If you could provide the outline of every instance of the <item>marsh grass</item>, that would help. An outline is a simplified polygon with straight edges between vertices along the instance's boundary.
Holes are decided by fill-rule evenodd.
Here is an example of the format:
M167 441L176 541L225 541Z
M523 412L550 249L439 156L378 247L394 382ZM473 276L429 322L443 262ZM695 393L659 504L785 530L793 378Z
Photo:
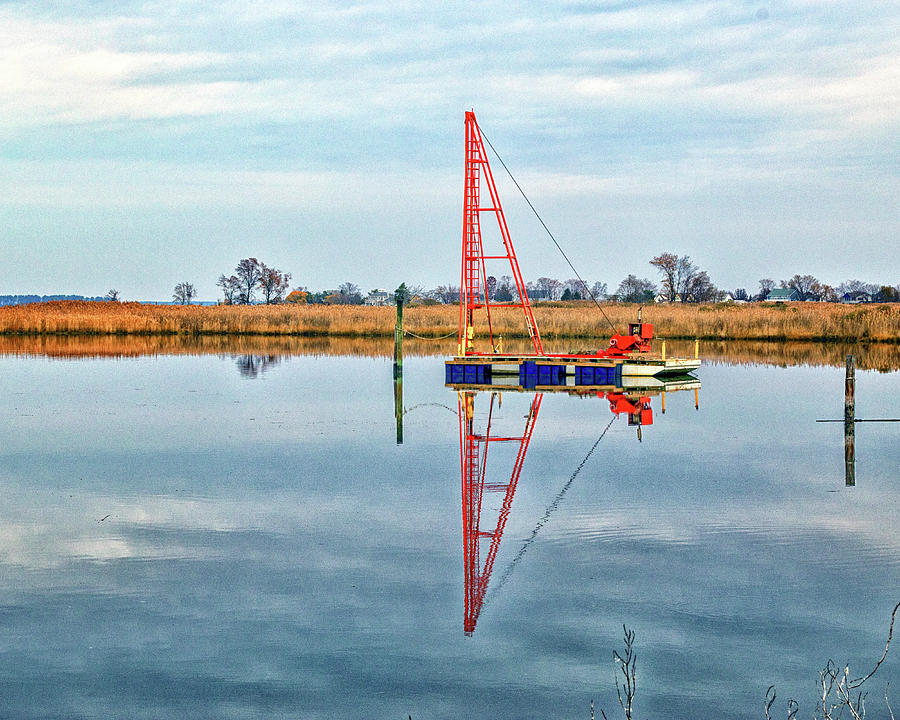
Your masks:
M391 307L339 306L182 306L67 301L0 307L0 335L256 335L325 337L392 337L396 310ZM812 302L777 305L651 305L643 307L643 320L654 324L657 336L672 339L783 341L788 340L900 343L900 304L878 304L850 306ZM580 340L601 347L613 329L597 308L588 302L574 303L542 303L534 306L535 317L544 340ZM407 308L404 315L405 329L417 335L434 338L454 334L458 326L458 306L420 306ZM508 341L527 337L520 311L496 308L492 315L494 331ZM609 303L603 306L617 332L624 332L637 315L637 305Z

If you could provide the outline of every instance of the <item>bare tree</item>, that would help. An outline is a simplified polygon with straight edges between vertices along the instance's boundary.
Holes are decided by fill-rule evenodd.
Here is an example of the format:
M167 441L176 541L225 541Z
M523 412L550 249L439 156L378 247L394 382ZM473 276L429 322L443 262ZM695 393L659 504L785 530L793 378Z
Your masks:
M542 296L548 300L558 300L563 290L563 284L559 281L555 279L547 277L540 277L536 282L536 287Z
M663 274L662 288L668 302L675 302L679 284L677 275L678 261L678 256L672 253L664 252L650 261L651 265L657 268L659 272Z
M663 276L662 284L664 293L668 302L676 302L680 295L682 300L686 299L692 283L699 272L697 266L692 263L688 255L680 256L671 253L665 252L649 261L652 266L656 267Z
M795 290L798 294L800 300L818 299L821 293L822 287L818 280L813 275L802 275L796 274L787 281L780 282L782 288Z
M496 277L492 276L487 276L485 283L485 291L488 299L493 299L496 291L497 285L497 281Z
M765 300L769 295L771 291L775 286L774 280L768 278L764 278L759 280L760 291L758 295L758 300Z
M654 283L648 279L640 279L630 273L620 284L616 292L617 299L624 302L647 302L653 299L656 292L656 287Z
M222 288L224 296L224 301L226 305L234 304L239 295L241 284L236 275L232 275L228 278L223 274L218 278L216 285Z
M706 271L701 271L693 277L682 296L683 302L692 302L696 303L713 301L717 299L719 291L711 281Z
M113 288L109 290L105 297L108 301L118 302L120 298L119 297L119 291Z
M363 304L364 300L359 287L355 284L351 282L345 282L340 285L337 293L340 299L338 304L347 304L356 305Z
M607 284L597 281L591 288L591 293L596 300L602 300L607 299L608 293Z
M239 288L235 301L242 304L252 304L254 297L254 290L257 286L262 276L263 265L255 258L247 258L241 260L235 268L235 275L238 280Z
M261 270L261 276L258 282L265 304L278 304L283 302L285 294L288 288L291 277L291 273L283 273L275 268L271 268L260 262Z
M179 283L174 287L173 300L177 303L183 305L190 305L192 299L196 293L193 284L185 281Z
M460 299L460 291L458 287L440 285L431 292L436 300L444 304L458 303Z

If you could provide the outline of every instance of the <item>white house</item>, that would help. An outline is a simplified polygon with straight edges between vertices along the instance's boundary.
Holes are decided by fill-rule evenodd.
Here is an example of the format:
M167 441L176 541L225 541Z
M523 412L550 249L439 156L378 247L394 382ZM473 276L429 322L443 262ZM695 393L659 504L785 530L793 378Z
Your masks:
M369 293L369 295L365 298L364 303L365 305L374 306L381 306L393 304L393 295L383 290L376 290Z

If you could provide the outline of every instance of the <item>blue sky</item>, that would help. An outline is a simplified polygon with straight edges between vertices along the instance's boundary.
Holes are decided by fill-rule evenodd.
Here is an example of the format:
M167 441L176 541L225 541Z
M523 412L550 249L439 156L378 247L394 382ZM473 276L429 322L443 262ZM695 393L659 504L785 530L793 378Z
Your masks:
M810 273L833 285L852 277L874 282L900 283L897 243L900 211L900 7L890 2L779 1L536 3L290 2L0 2L0 261L13 270L0 285L0 293L102 293L115 286L126 299L167 298L178 280L194 281L203 299L216 297L215 278L249 255L293 273L294 284L327 289L348 280L368 288L458 283L463 173L463 111L471 109L583 276L615 286L628 272L656 279L647 261L662 250L689 254L720 287L756 289L758 278ZM572 274L496 164L495 171L525 277L568 277Z

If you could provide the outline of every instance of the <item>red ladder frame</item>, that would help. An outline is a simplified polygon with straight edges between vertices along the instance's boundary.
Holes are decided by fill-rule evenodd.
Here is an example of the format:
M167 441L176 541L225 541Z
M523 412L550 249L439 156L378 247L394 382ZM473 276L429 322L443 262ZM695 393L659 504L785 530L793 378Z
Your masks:
M496 394L492 394L485 435L476 434L473 429L474 403L475 392L459 393L460 455L461 468L465 598L464 631L467 635L473 634L483 604L492 571L536 421L543 394L538 392L533 398L522 435L510 437L491 437L491 419ZM509 481L505 483L485 483L485 473L488 445L494 442L519 442L519 447ZM504 494L495 529L490 532L480 530L483 494L487 492L504 492ZM480 542L490 538L490 545L483 564L481 563Z
M479 128L473 110L465 113L465 143L466 151L463 223L458 356L497 355L491 318L491 307L517 307L523 310L525 322L536 355L544 355L541 339L518 263ZM486 290L485 260L508 260L520 302L504 303L491 303ZM493 213L496 217L506 254L486 256L483 250L481 228L481 213ZM486 312L491 353L476 352L474 345L474 311L483 308ZM481 206L481 185L482 177L487 187L491 202L489 206Z

